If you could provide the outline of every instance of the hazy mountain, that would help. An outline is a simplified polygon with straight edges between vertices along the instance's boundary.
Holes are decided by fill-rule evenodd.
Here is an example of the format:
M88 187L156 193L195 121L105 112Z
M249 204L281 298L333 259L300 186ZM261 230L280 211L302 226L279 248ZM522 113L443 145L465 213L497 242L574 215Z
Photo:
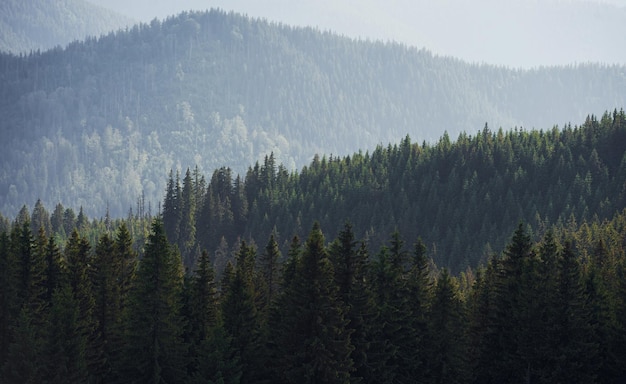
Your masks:
M115 216L124 215L142 193L154 204L164 197L164 177L170 169L199 166L204 173L226 164L239 173L270 152L290 170L306 165L316 153L342 155L396 141L408 134L414 141L437 141L446 130L454 139L461 131L474 132L482 129L487 121L491 128L520 126L549 129L555 124L583 121L588 114L599 114L626 105L626 69L622 66L583 65L522 71L483 65L470 65L458 60L434 56L429 52L397 44L357 41L312 29L295 28L217 11L185 14L70 45L66 48L24 56L0 55L0 187L0 211L11 214L40 197L48 207L60 201L67 206L83 205L88 216L102 215L107 205Z
M19 53L27 53L31 51L50 49L58 45L64 46L75 40L81 40L88 36L98 36L134 24L132 19L105 8L80 0L3 0L0 4L0 51Z
M322 30L329 30L351 37L387 41L395 41L420 48L424 47L436 54L453 56L471 62L529 68L539 66L594 62L626 64L626 51L620 48L626 35L626 0L600 1L562 0L529 1L525 0L479 0L475 1L457 0L430 1L426 0L364 0L357 3L346 0L273 0L265 1L243 0L182 0L174 2L166 0L90 0L94 2L147 22L156 17L163 19L184 10L204 10L210 7L216 7L291 25L316 27Z

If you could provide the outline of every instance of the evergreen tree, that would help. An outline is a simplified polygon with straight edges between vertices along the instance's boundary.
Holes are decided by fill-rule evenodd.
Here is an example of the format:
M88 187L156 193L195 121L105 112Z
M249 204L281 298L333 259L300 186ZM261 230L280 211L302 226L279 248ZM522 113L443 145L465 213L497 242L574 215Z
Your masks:
M55 291L52 299L48 343L46 350L48 358L47 371L47 378L49 383L88 382L89 377L87 352L88 336L85 332L80 312L80 303L76 299L70 283L65 283ZM100 381L101 376L91 378L95 381Z
M427 249L420 236L414 245L411 267L408 273L408 291L409 299L412 309L411 328L415 329L415 334L419 344L419 348L416 352L418 362L420 367L415 374L415 379L420 381L429 376L429 368L428 360L432 359L433 353L432 348L437 345L432 339L433 335L429 328L429 318L430 304L433 293L433 284L430 271L429 260L427 256Z
M41 227L46 234L51 234L51 227L50 216L48 212L43 205L40 199L38 199L33 209L31 220L31 228L33 233L37 233Z
M110 381L115 375L115 365L119 362L122 339L122 315L125 305L125 295L128 288L129 280L126 274L127 262L123 254L116 249L116 243L108 234L104 234L100 238L96 247L92 265L92 275L94 299L94 315L97 326L96 331L102 342L102 364L97 375L105 381ZM119 229L118 236L123 231Z
M304 251L298 264L289 290L290 295L286 297L285 307L278 309L283 312L283 332L279 339L282 362L283 379L289 383L349 383L353 365L350 355L353 348L350 342L350 331L347 327L347 321L344 316L344 306L338 298L338 291L334 281L334 271L324 244L324 237L318 223L315 223L307 239Z
M179 235L177 242L178 246L182 253L184 265L190 268L194 263L192 250L196 241L196 227L195 222L196 204L194 186L194 182L189 169L187 169L183 182L179 205L181 210L180 212Z
M354 234L350 223L346 223L335 241L331 244L329 252L334 265L335 277L339 298L346 307L345 317L348 322L348 328L351 333L351 343L354 348L350 356L354 364L354 370L351 374L351 383L366 382L380 382L382 364L377 359L380 355L379 345L380 341L375 339L377 325L377 310L374 296L368 281L368 257L367 248L363 242L359 248L354 238Z
M12 341L8 347L8 356L2 368L2 375L3 383L12 384L28 384L42 383L46 378L46 366L44 336L41 324L38 324L38 314L33 313L33 308L25 305L21 309L12 330Z
M15 320L18 314L16 308L18 308L17 287L17 260L14 253L11 250L11 245L9 236L4 232L0 232L0 378L2 378L1 368L8 356L8 350L11 340L11 325Z
M62 284L64 271L63 268L61 253L52 235L48 239L45 250L45 280L46 290L44 298L46 302L51 303L54 291Z
M45 377L44 341L46 337L46 304L44 300L45 294L45 262L43 254L36 246L30 228L30 223L26 220L20 224L16 223L11 234L11 243L9 260L13 259L16 264L16 277L14 281L17 288L13 319L9 324L8 351L2 371L7 383L30 382L40 382ZM40 237L38 243L44 242ZM9 277L12 273L9 268Z
M155 218L145 249L145 254L140 263L135 280L129 293L128 309L126 319L124 362L122 374L125 380L138 383L184 382L186 371L185 363L186 347L183 342L183 320L180 314L183 280L182 263L179 256L168 243L162 221Z
M271 304L273 303L279 289L279 278L278 274L279 268L279 261L281 258L281 253L274 233L272 233L263 253L259 259L259 271L264 282L263 286L265 290L264 298L261 309L263 323L267 323L267 318Z
M553 340L558 341L554 346L553 356L556 360L555 365L550 371L550 375L544 378L544 382L551 383L557 382L578 383L594 383L596 378L597 354L598 346L593 337L594 329L589 309L585 304L585 299L579 263L571 243L567 241L564 246L559 262L559 273L555 279L558 285L556 289L555 316L553 324L555 336Z
M237 352L242 370L242 383L255 383L263 367L261 363L260 342L261 332L259 319L255 303L254 268L256 253L254 247L248 245L242 240L237 257L237 263L233 278L230 282L227 293L224 297L222 304L222 311L224 323L224 327L232 341L233 346Z
M466 383L468 375L466 361L467 347L465 323L464 306L459 296L458 287L455 281L444 268L437 281L430 313L430 320L429 324L432 347L431 354L428 359L430 382L435 383Z
M167 184L166 195L163 204L163 210L162 215L164 228L168 241L173 244L177 244L178 242L181 218L181 199L179 177L178 171L176 174L176 179L174 179L173 172L174 171L170 170L169 178Z
M419 348L419 336L414 326L415 315L413 305L410 301L410 291L404 268L408 261L408 254L403 248L403 242L397 231L392 234L391 247L383 246L378 254L378 258L373 265L374 290L377 294L377 304L380 312L381 336L388 344L385 348L388 352L388 359L386 364L388 379L392 382L405 382L413 377L417 377L420 373Z
M92 269L90 253L91 248L87 239L79 235L77 230L75 229L68 240L65 249L66 273L66 278L79 309L78 328L81 334L86 340L86 356L90 377L92 378L101 374L103 361L102 350L102 342L101 335L98 331L99 327L95 313L95 307L96 303L93 292L92 277Z

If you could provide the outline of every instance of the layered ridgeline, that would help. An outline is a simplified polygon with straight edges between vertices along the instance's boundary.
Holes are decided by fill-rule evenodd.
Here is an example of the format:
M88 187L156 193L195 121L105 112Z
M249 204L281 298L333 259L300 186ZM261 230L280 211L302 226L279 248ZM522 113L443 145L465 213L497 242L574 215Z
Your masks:
M75 40L81 40L89 36L99 36L135 24L132 19L121 15L83 0L58 0L54 1L40 0L3 0L0 4L0 51L6 52L27 54L32 51L46 50L59 46L63 47Z
M539 237L552 225L565 226L609 218L626 207L626 116L623 111L604 114L600 121L591 115L580 127L555 128L545 131L491 131L486 127L475 135L460 134L455 142L445 135L434 145L412 143L408 136L397 145L380 146L370 153L359 153L343 157L317 157L299 172L289 172L270 155L247 171L245 178L237 176L228 168L220 168L206 179L197 169L170 176L162 208L165 230L170 241L178 245L186 265L192 267L201 250L208 250L214 257L218 270L225 265L230 246L236 245L241 237L262 245L273 232L285 253L293 235L304 237L315 220L331 233L339 232L346 221L351 222L356 237L377 248L386 242L390 233L398 230L410 243L422 238L435 262L456 272L484 263L493 251L501 250L520 220L530 224Z
M475 132L486 124L507 129L519 126L549 129L554 124L582 121L587 114L622 108L626 101L626 68L619 66L588 65L520 71L497 67L470 65L452 58L436 57L426 51L395 44L353 40L315 30L288 27L218 11L187 13L99 38L72 44L66 48L20 57L0 54L0 211L15 215L22 205L41 199L48 208L59 202L75 207L82 206L89 216L101 216L107 206L113 216L125 215L141 194L156 206L165 187L164 170L197 165L206 172L227 164L237 173L270 153L290 170L306 165L318 153L344 155L409 136L418 141L435 142L445 130L454 138L462 131Z

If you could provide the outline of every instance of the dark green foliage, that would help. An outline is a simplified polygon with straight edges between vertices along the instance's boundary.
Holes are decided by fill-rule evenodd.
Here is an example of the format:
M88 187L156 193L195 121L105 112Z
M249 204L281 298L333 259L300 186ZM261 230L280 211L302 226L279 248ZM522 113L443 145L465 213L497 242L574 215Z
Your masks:
M369 274L368 253L364 242L358 248L351 225L347 222L335 241L330 245L329 252L335 271L335 281L338 288L338 295L345 308L345 318L348 322L347 328L351 333L350 337L351 343L354 348L350 355L355 369L351 374L350 383L363 383L377 382L382 377L385 361L376 360L383 355L378 349L382 341L377 339L378 317L378 310L372 288L368 282Z
M26 383L33 384L43 382L46 372L42 362L45 362L44 355L45 348L42 328L38 323L38 314L34 312L29 306L25 306L19 312L17 316L12 331L12 341L8 346L8 353L5 361L2 367L2 374L3 382L10 384Z
M475 271L469 269L457 278L431 264L424 241L416 241L412 253L406 251L400 233L395 231L374 260L369 260L368 244L356 238L348 223L327 247L320 225L315 223L303 247L294 236L265 321L259 313L267 304L262 264L256 260L256 248L242 240L223 275L221 289L217 289L208 251L200 253L196 269L183 280L181 257L166 240L162 222L155 220L136 273L132 240L125 223L118 228L114 238L102 234L93 252L87 239L74 231L68 240L61 259L55 241L41 230L33 239L28 221L14 225L10 236L0 232L0 260L2 264L2 305L3 357L0 381L10 383L37 382L100 382L285 383L296 382L387 383L406 382L445 383L456 382L491 383L619 382L624 374L624 282L626 210L607 221L542 228L543 237L540 242L533 241L527 224L519 224L501 257L493 254L486 265ZM270 235L268 252L277 247Z
M546 131L527 131L521 130L492 132L486 127L474 136L461 133L455 143L446 135L434 145L412 143L408 136L397 145L380 146L371 153L360 153L344 157L317 157L298 173L288 173L269 155L263 164L257 163L247 171L245 179L233 176L231 168L219 168L209 180L201 207L197 204L195 220L196 242L193 254L199 254L196 247L221 254L215 259L218 276L225 266L225 244L238 244L240 236L250 237L257 244L265 243L271 231L283 234L304 236L303 228L318 220L323 227L339 232L343 221L349 220L356 238L366 239L371 249L377 249L387 241L384 234L393 232L414 233L417 227L435 263L456 273L486 262L485 248L503 249L509 239L503 234L515 231L513 223L522 220L537 228L536 241L552 224L589 221L596 215L601 221L624 207L621 196L626 194L621 177L626 138L626 119L622 111L604 115L600 121L591 115L580 127L567 126ZM174 201L180 187L171 175L164 201L164 220L171 223L171 231L176 232L181 221L175 210L181 204ZM407 269L411 261L405 254L400 262ZM287 242L278 245L285 254Z
M237 256L237 262L234 275L228 284L228 289L222 302L222 313L224 324L224 328L232 341L232 345L238 356L242 371L241 382L246 383L256 382L258 376L263 368L261 346L261 325L255 302L256 295L254 269L256 254L255 248L242 241Z
M97 325L96 332L100 338L102 354L102 360L97 376L102 377L104 381L110 381L116 377L116 370L121 363L124 342L123 327L123 315L126 310L127 296L135 270L136 254L131 248L131 240L126 226L122 224L117 231L114 240L107 233L100 238L96 247L92 265L92 277L94 300L94 317Z
M47 374L50 383L87 382L88 376L88 338L92 335L85 332L80 305L70 285L66 283L55 291L51 303L49 334L49 343L46 350L48 358ZM94 372L98 378L105 377L101 371Z
M380 336L384 341L383 348L387 353L385 365L385 382L407 382L423 373L420 358L421 354L420 350L423 346L419 344L421 335L415 325L421 314L414 310L414 304L411 300L409 281L406 276L409 253L403 247L403 241L397 231L392 234L390 247L383 246L378 254L378 258L373 264L372 272L373 285L380 314L378 321L381 325Z
M301 257L298 261L290 286L284 292L284 299L276 309L283 314L281 319L283 329L280 335L276 335L281 358L276 364L276 376L278 382L295 383L349 383L353 364L350 355L353 348L350 342L350 331L347 327L348 323L344 316L344 305L338 296L338 291L334 281L334 272L324 242L324 237L318 224L315 223L308 237Z
M18 304L17 293L17 261L10 249L11 245L10 239L5 232L0 232L0 365L6 360L8 352L8 348L11 339L10 328L16 313L16 309Z
M125 346L123 364L124 371L120 372L124 379L133 382L175 382L184 381L186 373L185 359L186 347L183 342L184 323L181 314L181 299L183 284L182 264L179 256L167 242L162 222L155 218L144 254L129 295L127 316L126 317Z
M429 323L429 330L431 351L427 358L429 364L428 371L429 382L436 383L466 383L468 374L467 365L468 356L467 351L467 331L464 305L459 296L458 286L454 278L450 276L447 270L443 269L437 281L430 310Z

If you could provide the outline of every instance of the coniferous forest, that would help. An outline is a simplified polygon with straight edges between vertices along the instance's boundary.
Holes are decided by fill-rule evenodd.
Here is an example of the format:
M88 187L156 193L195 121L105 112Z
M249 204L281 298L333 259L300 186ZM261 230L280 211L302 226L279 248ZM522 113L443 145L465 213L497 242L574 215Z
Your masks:
M461 134L454 142L445 134L436 145L412 143L408 136L399 143L344 157L318 157L298 172L289 172L270 155L241 177L222 167L207 178L197 170L170 171L161 208L153 212L140 201L125 219L91 218L59 203L51 214L39 201L31 211L25 206L13 220L0 216L0 381L8 383L53 382L351 383L356 382L387 383L617 383L626 378L626 183L626 115L615 110L600 117L590 116L579 126L567 126L546 131L491 131L487 126L475 135Z
M582 63L578 65L520 70L467 63L402 44L355 40L310 28L299 28L212 9L206 12L185 12L178 15L72 43L66 47L20 55L0 53L0 192L0 211L15 216L22 205L41 199L48 208L59 202L84 209L89 216L100 216L108 208L114 217L124 216L142 194L156 212L169 169L198 168L205 174L226 165L243 176L248 166L273 153L276 161L292 172L310 163L316 153L342 156L400 140L408 134L412 140L434 144L446 130L454 141L461 132L476 132L487 122L492 129L550 129L553 124L581 123L587 115L622 109L626 103L625 66Z
M525 70L468 63L399 44L356 40L309 28L294 27L217 10L181 14L44 51L0 54L0 373L0 383L435 383L626 383L626 79L623 65L586 64ZM106 13L79 0L69 0L58 4L6 2L0 30L19 15L26 15L29 24L50 25L36 40L71 30L60 22L77 10L77 19L107 22ZM19 33L4 40L28 49Z

